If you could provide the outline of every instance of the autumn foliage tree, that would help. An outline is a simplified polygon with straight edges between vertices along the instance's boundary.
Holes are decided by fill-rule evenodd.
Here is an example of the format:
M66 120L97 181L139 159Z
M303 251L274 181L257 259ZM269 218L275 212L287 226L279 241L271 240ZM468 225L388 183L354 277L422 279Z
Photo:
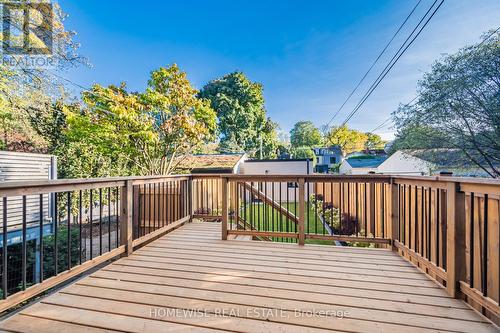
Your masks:
M341 150L344 157L350 153L363 150L365 148L365 144L368 138L366 134L362 132L349 128L345 125L341 126L335 126L331 128L328 132L326 136L326 141L331 145L335 145L339 146Z

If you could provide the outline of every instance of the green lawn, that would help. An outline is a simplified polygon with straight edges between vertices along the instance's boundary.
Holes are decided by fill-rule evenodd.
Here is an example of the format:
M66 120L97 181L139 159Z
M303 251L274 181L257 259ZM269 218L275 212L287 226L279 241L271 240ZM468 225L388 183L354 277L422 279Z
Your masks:
M245 217L246 221L259 231L289 232L293 233L297 232L297 227L296 223L274 209L269 205L261 203L253 203L241 207L240 214L241 216ZM310 205L309 210L306 203L306 212L307 212L305 224L306 229L306 233L315 234L328 234L321 222L320 218L315 213L313 205ZM297 217L298 203L291 202L287 203L282 201L281 206L286 208ZM312 240L306 240L306 243L317 244L332 244L332 241ZM297 240L274 237L272 241L293 242Z

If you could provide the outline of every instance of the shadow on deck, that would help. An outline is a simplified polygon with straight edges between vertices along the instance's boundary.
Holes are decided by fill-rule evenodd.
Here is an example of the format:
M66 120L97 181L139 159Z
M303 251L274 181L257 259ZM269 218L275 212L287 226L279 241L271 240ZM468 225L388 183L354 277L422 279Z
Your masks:
M358 332L425 332L443 331L464 332L496 332L496 328L463 302L449 297L445 290L396 253L388 250L307 245L302 247L292 244L232 240L220 241L220 223L190 223L84 278L16 314L0 323L0 330L15 332L184 332L322 332L331 331Z

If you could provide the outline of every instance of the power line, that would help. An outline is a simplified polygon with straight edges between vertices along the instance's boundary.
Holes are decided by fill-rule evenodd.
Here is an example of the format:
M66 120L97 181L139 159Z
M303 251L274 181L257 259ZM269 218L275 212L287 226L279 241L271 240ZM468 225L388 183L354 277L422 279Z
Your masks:
M380 124L372 130L369 132L373 133L379 129L380 129L386 126L388 122L392 119L392 115L387 118ZM500 27L497 28L497 29L493 31L484 38L483 38L481 42L475 46L476 48L480 46L486 42L489 38L499 31L500 31ZM415 96L410 102L406 103L403 107L407 107L408 106L416 100L419 96Z
M382 50L358 83L355 87L350 93L346 99L327 124L328 127L332 121L333 121L343 108L353 95L371 71L381 57L395 38L417 8L421 1L419 0L405 19Z
M371 129L370 133L373 133L379 129L383 127L385 127L390 120L392 120L392 115L391 115L387 118L380 124L372 130ZM419 96L417 95L410 101L404 105L403 106L403 107L407 107L416 100Z
M418 37L439 9L444 2L444 0L441 0L438 6L434 9L432 13L427 19L413 38L407 43L408 41L424 20L437 2L439 0L435 0L431 6L405 41L398 50L391 60L380 74L356 106L346 118L342 123L341 127L347 124L348 121L358 112L361 107L387 75L401 57L413 43Z

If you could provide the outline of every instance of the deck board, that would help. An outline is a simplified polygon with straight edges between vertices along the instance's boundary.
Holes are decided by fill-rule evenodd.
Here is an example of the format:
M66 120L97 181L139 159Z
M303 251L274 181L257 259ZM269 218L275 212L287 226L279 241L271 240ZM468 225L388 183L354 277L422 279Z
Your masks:
M232 240L220 241L220 225L215 223L190 223L136 251L130 256L116 261L16 314L0 323L0 330L10 332L218 332L358 332L362 333L399 331L404 332L496 332L497 328L462 302L449 297L443 289L398 255L386 249L370 249L288 244Z

